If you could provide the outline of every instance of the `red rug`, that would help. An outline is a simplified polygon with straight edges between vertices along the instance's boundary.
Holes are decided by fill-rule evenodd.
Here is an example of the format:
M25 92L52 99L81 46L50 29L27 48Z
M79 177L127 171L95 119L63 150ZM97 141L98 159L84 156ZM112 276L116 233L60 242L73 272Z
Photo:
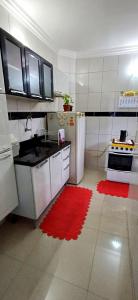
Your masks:
M40 226L40 229L49 236L56 238L69 240L73 239L76 240L81 232L81 230L85 221L89 206L92 194L91 190L85 188L79 187L66 186L63 191L57 199L56 201L47 215Z
M100 181L97 185L97 190L99 193L103 193L103 194L119 197L129 198L128 197L129 184L125 183L115 182L107 180L102 180L104 181Z

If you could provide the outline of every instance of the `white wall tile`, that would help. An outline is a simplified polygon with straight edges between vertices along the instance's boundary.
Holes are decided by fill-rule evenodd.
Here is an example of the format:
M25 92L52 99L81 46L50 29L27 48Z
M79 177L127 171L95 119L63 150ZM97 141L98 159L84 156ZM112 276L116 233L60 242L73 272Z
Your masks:
M69 79L69 93L71 94L76 92L76 74L70 74Z
M33 133L32 134L32 120L31 118L28 122L28 128L31 129L31 131L29 131L25 132L26 122L26 121L24 118L23 120L19 120L19 137L20 141L22 141L27 140L31 138Z
M101 112L108 111L106 112L110 111L114 111L115 107L115 93L113 92L105 92L107 93L102 93L101 98Z
M100 132L98 133L103 134L111 134L112 132L112 126L113 118L111 117L103 117L99 118L100 120Z
M101 105L101 93L89 93L88 101L87 110L87 111L96 112L100 111Z
M77 59L76 64L76 73L88 73L89 60L86 58L87 59L83 58L85 59Z
M76 89L77 93L88 93L88 73L86 74L78 74L77 76Z
M89 92L92 93L97 92L101 92L102 86L102 72L97 72L93 73L89 73Z
M86 133L89 134L93 134L91 133L95 134L99 134L99 118L97 117L86 117Z
M85 154L85 164L86 168L91 169L97 169L98 165L98 159L96 153L98 152L92 151L87 151L86 149Z
M42 129L45 129L46 128L45 123L45 118L33 118L32 121L32 135L36 134L37 132L38 131Z
M137 119L135 116L134 118L128 117L127 121L127 125L128 137L133 139L136 135L137 125Z
M23 111L30 112L31 110L31 102L28 100L25 101L21 99L18 99L17 102L17 108L18 112L25 112Z
M104 57L103 70L106 71L113 70L117 70L118 68L118 56L106 56L108 57Z
M102 92L108 92L112 91L110 92L118 91L118 72L116 71L105 71L107 72L103 72L102 90Z
M17 112L18 108L17 110L17 101L14 97L13 99L13 96L6 96L7 100L7 106L8 112Z
M125 117L114 117L113 119L113 123L112 136L115 137L120 137L120 130L127 130L127 118Z
M83 112L87 111L87 106L88 98L88 94L76 94L76 110L78 111L82 111Z
M110 142L112 138L112 135L110 134L105 134L107 135L103 134L99 134L99 145L98 150L101 151L105 150L109 145Z
M86 137L86 150L98 150L99 136L98 134L87 134Z
M18 141L20 140L19 131L19 127L18 120L10 120L9 123L9 130L10 134L13 134Z
M89 58L89 72L99 72L103 70L103 58L101 57L97 57L99 58Z
M106 152L104 153L99 151L98 154L98 167L104 169L105 169L107 162L107 156L108 152Z

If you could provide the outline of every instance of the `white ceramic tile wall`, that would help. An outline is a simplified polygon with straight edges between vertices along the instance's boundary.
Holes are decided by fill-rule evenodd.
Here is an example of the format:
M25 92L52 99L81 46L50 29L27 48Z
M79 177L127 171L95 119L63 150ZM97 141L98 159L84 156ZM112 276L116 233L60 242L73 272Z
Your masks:
M93 58L77 59L76 64L76 84L77 88L76 92L76 106L79 111L79 106L83 107L84 111L122 111L122 109L118 108L118 102L120 91L130 89L138 89L138 78L130 76L128 72L130 64L138 58L138 54L132 54L128 55L112 56ZM79 102L77 99L82 98L81 102L83 102L83 95L87 93L88 94L87 99L84 104ZM95 97L95 93L101 93L100 104L99 102L97 106L97 97ZM124 111L129 111L129 109L125 109ZM137 109L132 109L133 112Z
M37 130L46 128L45 127L45 118L34 118L30 120L29 120L28 124L28 128L32 130L30 131L25 132L26 120L27 119L17 120L10 120L9 123L9 129L10 133L14 135L17 140L21 142L22 141L29 139L36 133L37 133Z

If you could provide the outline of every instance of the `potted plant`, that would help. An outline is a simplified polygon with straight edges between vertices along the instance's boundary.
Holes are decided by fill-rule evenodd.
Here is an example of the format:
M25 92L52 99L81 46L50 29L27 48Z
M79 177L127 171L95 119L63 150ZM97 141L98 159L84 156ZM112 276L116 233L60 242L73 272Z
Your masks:
M72 104L72 99L70 95L66 94L64 94L63 97L64 104L63 107L64 111L72 111L72 107L71 102Z

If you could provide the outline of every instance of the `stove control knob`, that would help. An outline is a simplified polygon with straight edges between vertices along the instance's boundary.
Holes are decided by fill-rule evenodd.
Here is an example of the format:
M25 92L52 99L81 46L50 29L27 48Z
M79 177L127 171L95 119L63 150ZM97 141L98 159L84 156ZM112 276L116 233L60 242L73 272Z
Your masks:
M130 151L133 151L133 148L130 148Z
M121 150L123 150L123 147L121 147Z
M113 149L114 149L113 145L112 148Z
M116 150L118 150L118 147L116 147Z
M128 148L126 148L126 151L128 151Z

